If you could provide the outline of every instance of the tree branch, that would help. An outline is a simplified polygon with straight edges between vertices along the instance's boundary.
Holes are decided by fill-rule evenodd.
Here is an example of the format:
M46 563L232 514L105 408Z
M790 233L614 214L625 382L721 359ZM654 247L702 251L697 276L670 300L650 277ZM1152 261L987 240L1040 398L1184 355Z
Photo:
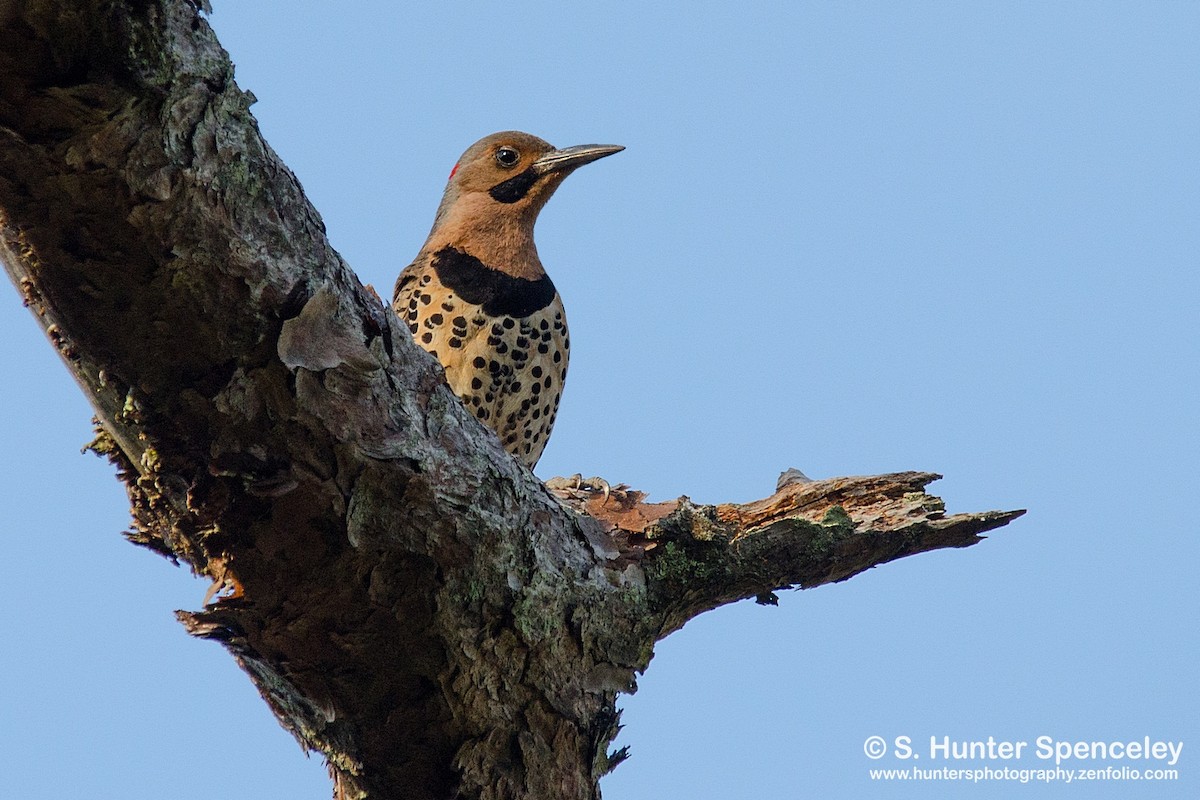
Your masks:
M686 497L663 503L646 503L644 494L622 487L608 498L591 491L571 488L569 482L554 483L555 491L569 506L602 522L619 547L623 560L644 565L649 611L658 617L656 639L673 632L694 616L727 603L752 597L772 604L775 589L808 588L848 579L870 568L903 557L942 548L971 546L982 540L981 533L1003 526L1025 511L991 512L946 516L942 500L923 491L925 486L941 477L933 473L907 472L879 476L849 477L786 484L768 498L747 504L695 505Z
M440 369L330 247L320 219L292 175L262 139L229 63L196 4L180 0L7 2L0 3L0 260L96 408L101 427L94 448L111 456L128 488L136 528L129 536L212 578L220 596L210 608L179 616L192 634L222 641L244 667L286 728L329 760L340 796L366 798L595 798L597 780L613 764L605 749L617 730L616 698L648 664L654 642L698 613L738 598L846 578L877 563L942 546L963 546L1016 513L942 516L940 502L920 490L934 476L915 473L792 486L757 504L697 507L684 500L658 508L638 502L606 509L580 496L591 516L574 513L506 453L450 392Z

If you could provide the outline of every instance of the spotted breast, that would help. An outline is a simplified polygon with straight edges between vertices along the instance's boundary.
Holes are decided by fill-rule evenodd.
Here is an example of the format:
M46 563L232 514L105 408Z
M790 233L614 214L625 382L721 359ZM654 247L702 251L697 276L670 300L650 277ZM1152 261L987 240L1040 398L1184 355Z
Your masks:
M449 385L474 415L497 432L505 449L531 468L538 461L554 424L567 371L569 355L569 336L562 303L548 275L534 280L513 277L483 264L476 258L449 246L436 252L425 263L415 262L402 276L396 287L395 307L418 343L443 364Z

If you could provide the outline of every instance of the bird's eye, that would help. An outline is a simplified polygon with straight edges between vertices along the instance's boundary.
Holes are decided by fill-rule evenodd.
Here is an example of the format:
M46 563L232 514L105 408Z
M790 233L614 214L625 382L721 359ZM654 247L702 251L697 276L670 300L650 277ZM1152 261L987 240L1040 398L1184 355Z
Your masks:
M516 149L507 146L503 146L496 151L495 158L498 164L504 168L512 168L520 161L520 154Z

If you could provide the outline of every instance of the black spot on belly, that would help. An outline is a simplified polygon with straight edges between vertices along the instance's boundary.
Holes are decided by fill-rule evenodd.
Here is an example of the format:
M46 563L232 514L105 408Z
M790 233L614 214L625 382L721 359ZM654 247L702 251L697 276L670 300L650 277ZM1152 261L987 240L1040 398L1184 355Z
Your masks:
M469 303L480 305L485 313L492 316L525 317L548 306L555 297L555 288L549 277L544 275L536 280L517 278L487 266L478 259L453 247L440 249L434 256L433 265L441 282ZM504 319L505 327L512 328L512 320Z

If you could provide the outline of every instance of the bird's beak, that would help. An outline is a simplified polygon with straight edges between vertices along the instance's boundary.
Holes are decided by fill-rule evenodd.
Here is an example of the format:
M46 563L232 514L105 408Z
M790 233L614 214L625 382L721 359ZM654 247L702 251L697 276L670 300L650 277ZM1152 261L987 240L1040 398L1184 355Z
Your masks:
M624 150L624 146L588 144L569 147L552 151L538 158L532 165L533 169L539 174L545 174L553 172L568 172L580 166Z

